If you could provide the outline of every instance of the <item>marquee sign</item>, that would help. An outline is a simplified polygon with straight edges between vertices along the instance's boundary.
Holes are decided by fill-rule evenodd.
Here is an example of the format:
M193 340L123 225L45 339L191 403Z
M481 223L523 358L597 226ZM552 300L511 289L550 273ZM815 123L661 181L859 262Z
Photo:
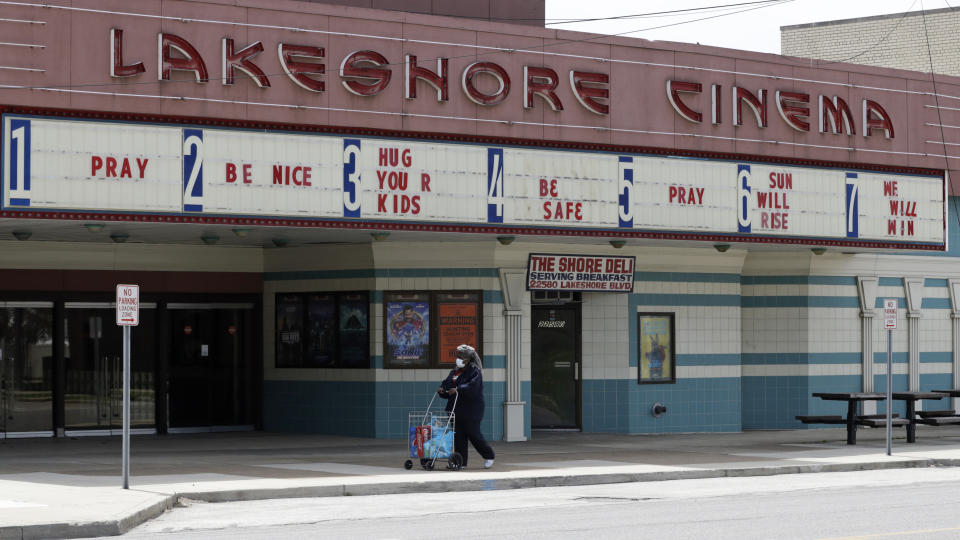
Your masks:
M257 216L308 219L442 223L455 225L549 229L563 235L586 229L620 232L651 231L729 235L733 238L816 239L818 243L874 242L879 245L944 249L944 179L935 175L916 175L622 153L584 152L424 141L111 122L78 121L7 115L3 117L3 207L7 210L125 212L213 216Z

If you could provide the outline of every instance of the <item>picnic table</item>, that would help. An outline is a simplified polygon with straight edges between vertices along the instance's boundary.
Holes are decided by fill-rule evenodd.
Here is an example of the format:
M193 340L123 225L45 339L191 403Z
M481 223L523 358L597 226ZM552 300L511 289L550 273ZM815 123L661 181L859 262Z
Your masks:
M907 433L907 443L915 443L915 431L917 423L932 423L925 421L925 417L918 421L916 411L916 401L926 399L934 399L938 400L948 396L948 393L940 392L928 392L911 391L909 392L893 392L892 397L897 400L905 400L907 408L907 417L908 423L906 427ZM942 425L938 423L932 425Z
M880 401L886 399L886 394L879 392L815 392L812 396L831 401L846 401L848 405L846 418L841 419L836 417L827 418L823 417L796 417L802 421L810 423L817 423L816 419L829 420L822 423L842 423L846 425L847 433L847 445L856 445L856 433L857 425L869 420L881 420L879 415L870 415L877 418L857 415L857 407L861 401Z

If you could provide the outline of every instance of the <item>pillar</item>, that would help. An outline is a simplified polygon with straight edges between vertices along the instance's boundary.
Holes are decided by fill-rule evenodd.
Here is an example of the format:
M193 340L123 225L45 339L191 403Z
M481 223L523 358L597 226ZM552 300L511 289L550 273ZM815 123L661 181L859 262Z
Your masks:
M523 400L521 388L522 372L522 310L525 292L525 269L500 269L500 279L504 302L504 313L505 323L504 344L506 360L506 399L504 403L504 422L503 437L506 442L525 441L525 410L526 404Z

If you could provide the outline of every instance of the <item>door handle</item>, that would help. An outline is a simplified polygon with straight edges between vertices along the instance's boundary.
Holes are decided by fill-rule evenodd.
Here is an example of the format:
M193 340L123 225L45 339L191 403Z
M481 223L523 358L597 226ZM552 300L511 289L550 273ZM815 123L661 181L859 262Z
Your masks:
M574 368L573 372L574 370L573 376L574 374L574 381L579 380L579 362L576 362L573 364Z

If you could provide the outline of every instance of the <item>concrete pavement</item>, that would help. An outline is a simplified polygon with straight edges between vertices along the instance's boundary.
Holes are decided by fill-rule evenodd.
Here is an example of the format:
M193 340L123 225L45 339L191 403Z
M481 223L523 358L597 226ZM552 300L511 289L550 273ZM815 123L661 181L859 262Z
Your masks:
M582 433L535 433L531 441L515 443L492 443L498 455L493 470L480 469L481 461L471 448L470 467L464 471L404 469L405 441L253 432L132 437L130 490L120 488L120 437L61 439L0 439L0 539L88 537L120 534L176 505L182 498L212 502L291 497L312 497L503 489L681 479L960 465L960 427L918 428L918 443L907 445L902 428L895 432L893 456L885 456L884 429L861 429L856 446L847 446L843 429L696 434L618 435Z

